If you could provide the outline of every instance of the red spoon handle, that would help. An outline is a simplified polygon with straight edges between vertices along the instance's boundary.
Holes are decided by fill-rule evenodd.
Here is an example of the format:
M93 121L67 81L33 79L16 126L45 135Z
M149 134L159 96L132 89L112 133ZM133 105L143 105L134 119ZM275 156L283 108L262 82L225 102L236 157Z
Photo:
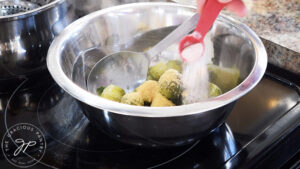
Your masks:
M203 8L203 10L195 30L193 34L201 42L213 24L215 20L219 14L222 9L228 4L226 3L219 3L218 0L207 0ZM198 34L199 33L201 34Z

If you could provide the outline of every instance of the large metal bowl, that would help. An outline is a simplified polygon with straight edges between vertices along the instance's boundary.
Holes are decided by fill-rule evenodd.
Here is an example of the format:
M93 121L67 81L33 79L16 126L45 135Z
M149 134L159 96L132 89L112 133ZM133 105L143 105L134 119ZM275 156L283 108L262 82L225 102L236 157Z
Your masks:
M88 119L100 129L119 140L132 144L146 146L173 146L187 144L206 135L224 122L234 105L235 101L248 92L260 81L265 71L267 63L267 57L265 49L261 41L253 31L243 24L224 16L220 16L211 30L211 34L215 53L214 63L227 67L235 66L240 70L242 82L232 90L218 97L198 103L173 107L154 108L150 107L140 107L122 104L104 99L87 91L86 86L86 78L92 66L105 55L117 51L129 49L137 49L141 52L161 39L177 25L181 23L195 12L195 8L169 3L137 3L109 8L92 13L76 21L70 25L53 41L48 52L47 63L48 68L55 81L66 91L80 102ZM171 47L166 51L173 52Z

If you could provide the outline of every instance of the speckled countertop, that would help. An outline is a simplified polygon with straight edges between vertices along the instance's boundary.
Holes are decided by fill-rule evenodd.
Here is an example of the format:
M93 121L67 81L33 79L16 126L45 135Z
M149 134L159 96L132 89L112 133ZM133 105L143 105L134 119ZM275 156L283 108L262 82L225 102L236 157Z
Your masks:
M269 58L269 62L278 66L296 73L300 75L300 0L259 0L253 1L249 0L245 0L248 10L247 16L241 18L227 11L223 11L224 14L229 15L237 19L246 24L256 32L262 39L266 47L268 54Z

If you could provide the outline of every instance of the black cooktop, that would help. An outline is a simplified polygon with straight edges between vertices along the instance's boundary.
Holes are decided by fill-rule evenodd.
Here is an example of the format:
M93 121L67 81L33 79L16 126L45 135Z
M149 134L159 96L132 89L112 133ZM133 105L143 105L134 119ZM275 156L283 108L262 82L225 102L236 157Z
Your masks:
M23 78L17 88L9 92L0 94L0 132L1 141L0 168L7 169L19 168L27 165L23 163L31 160L31 168L44 169L51 168L84 169L112 169L121 168L128 169L151 168L166 168L175 169L198 168L212 169L219 168L278 168L288 166L297 166L300 147L300 116L299 89L296 84L279 76L275 69L266 73L261 82L252 91L237 102L233 111L229 116L226 122L206 137L188 146L161 149L137 147L121 143L107 136L90 124L83 114L75 99L62 90L52 79L47 71L39 73L39 78ZM24 146L12 162L12 155L22 143L15 138L33 139L34 137L22 130L11 133L11 137L7 137L17 124L26 124L35 126L38 133L42 133L44 139L38 147L33 145L27 147L24 153ZM39 143L37 138L35 144Z

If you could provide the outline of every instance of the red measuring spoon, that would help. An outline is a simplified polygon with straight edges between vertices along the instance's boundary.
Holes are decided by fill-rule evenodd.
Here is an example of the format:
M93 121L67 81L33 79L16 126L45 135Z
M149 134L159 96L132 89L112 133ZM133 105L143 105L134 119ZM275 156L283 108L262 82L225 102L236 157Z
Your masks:
M197 60L197 59L203 55L204 51L204 45L203 41L205 36L213 24L220 12L228 3L219 3L218 0L207 0L203 6L203 10L197 25L193 33L184 37L180 42L179 45L179 50L181 58L185 61L189 62ZM182 53L188 47L195 44L198 44L198 49L193 52L201 51L201 53L197 53L197 57L198 58L185 56L186 55Z

